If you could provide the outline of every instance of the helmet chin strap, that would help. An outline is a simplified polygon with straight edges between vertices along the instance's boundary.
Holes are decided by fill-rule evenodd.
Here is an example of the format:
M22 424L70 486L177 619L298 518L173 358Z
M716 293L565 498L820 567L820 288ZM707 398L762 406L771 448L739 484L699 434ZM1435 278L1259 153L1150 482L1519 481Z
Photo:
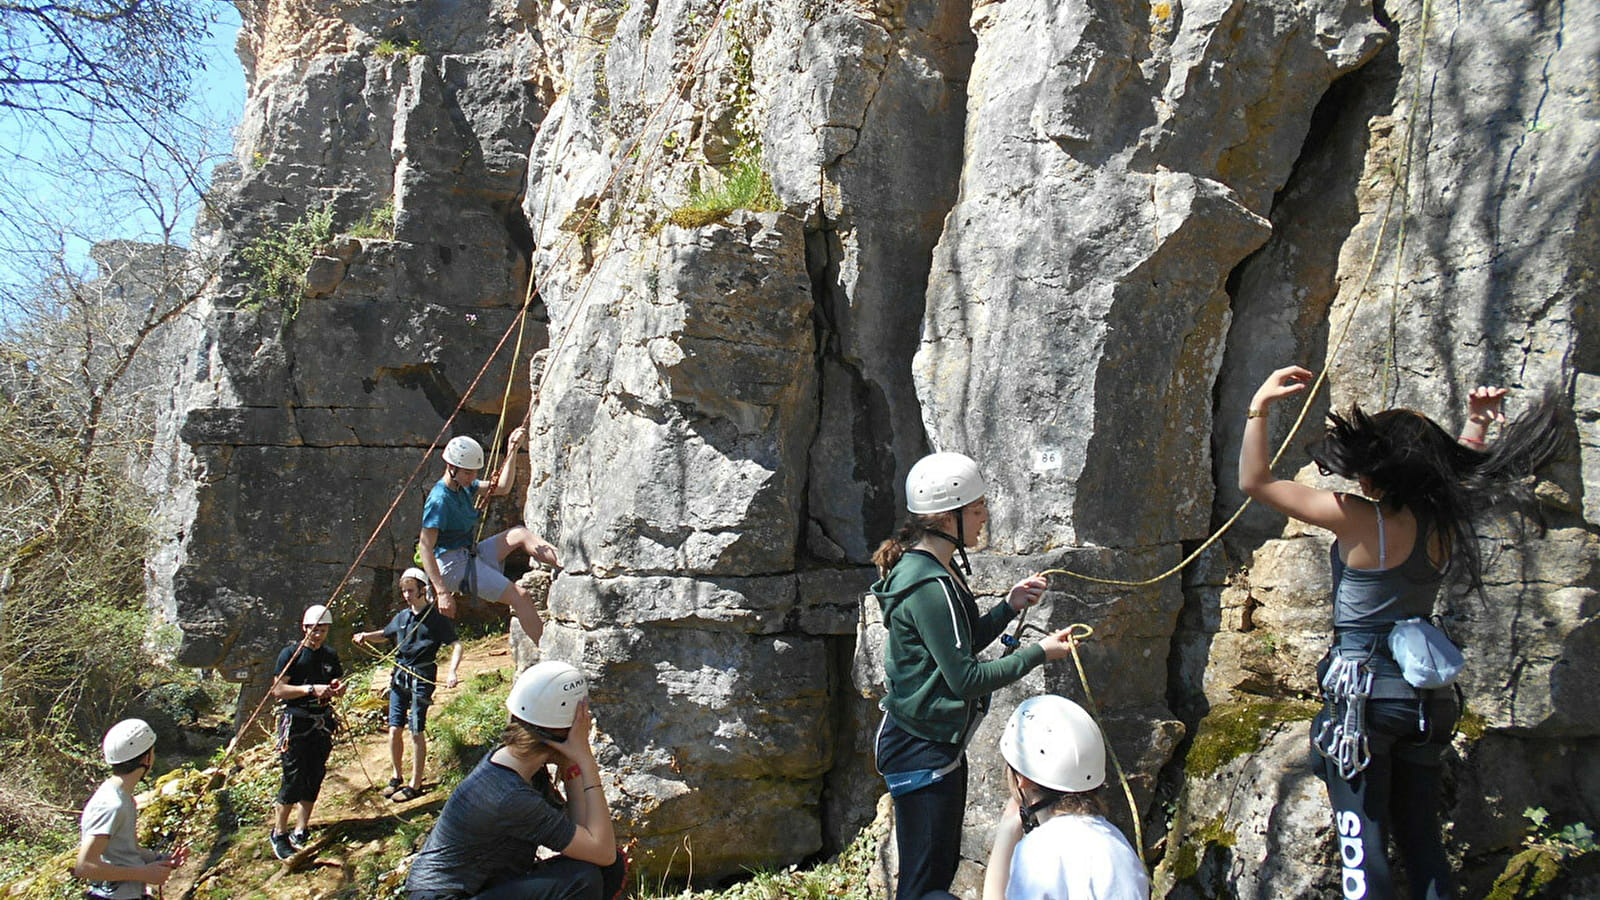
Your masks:
M964 537L964 528L963 519L958 510L956 515L957 535L953 536L941 530L932 528L926 529L927 533L943 539L953 544L959 560L957 566L967 577L973 573L965 550Z
M1029 803L1025 792L1018 781L1014 780L1012 782L1018 803L1019 816L1024 834L1029 833L1040 825L1038 814L1053 805L1060 800L1064 793L1036 785L1042 792L1041 798ZM1021 777L1013 774L1013 780Z

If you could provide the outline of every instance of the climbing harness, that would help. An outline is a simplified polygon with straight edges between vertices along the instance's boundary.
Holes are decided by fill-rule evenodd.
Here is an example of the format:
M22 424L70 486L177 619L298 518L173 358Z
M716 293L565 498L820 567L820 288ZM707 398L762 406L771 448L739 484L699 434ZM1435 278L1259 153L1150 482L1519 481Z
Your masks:
M961 766L966 759L966 751L990 707L986 700L979 703L976 716L969 716L969 722L964 734L959 751L949 763L936 769L928 768L892 773L878 772L884 779L891 796L899 797L938 782ZM887 698L879 700L878 708L884 714L874 744L878 745L883 730L890 718L886 708Z
M1366 719L1366 704L1371 694L1374 675L1369 663L1371 658L1370 651L1365 658L1343 655L1336 649L1331 656L1329 667L1321 682L1325 705L1325 719L1312 741L1318 752L1335 764L1341 777L1347 781L1366 768L1371 761Z

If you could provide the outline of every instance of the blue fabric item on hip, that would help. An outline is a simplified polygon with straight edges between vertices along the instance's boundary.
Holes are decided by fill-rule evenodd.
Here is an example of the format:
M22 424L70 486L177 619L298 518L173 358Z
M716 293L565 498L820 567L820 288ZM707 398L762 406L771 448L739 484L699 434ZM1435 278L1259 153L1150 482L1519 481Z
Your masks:
M953 765L940 769L922 769L900 773L884 773L883 777L891 796L898 797L929 786L939 781L960 765L962 758L958 758Z

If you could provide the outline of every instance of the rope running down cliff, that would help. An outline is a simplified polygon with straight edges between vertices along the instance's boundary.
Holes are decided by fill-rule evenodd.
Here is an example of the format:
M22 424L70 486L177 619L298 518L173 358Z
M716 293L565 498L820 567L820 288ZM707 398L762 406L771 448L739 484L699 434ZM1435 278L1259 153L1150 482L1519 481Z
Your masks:
M1418 56L1420 61L1413 84L1412 105L1406 117L1405 145L1398 174L1386 200L1383 215L1364 276L1332 349L1311 386L1305 393L1303 403L1291 429L1273 455L1268 466L1276 466L1302 427L1312 406L1311 401L1323 387L1329 371L1343 350L1351 326L1364 300L1375 271L1394 210L1397 196L1401 199L1403 209L1396 231L1395 272L1392 285L1391 313L1398 304L1399 274L1406 233L1405 209L1409 209L1409 185L1414 145L1415 119L1419 102L1433 0L1425 0L1421 19ZM1231 516L1199 546L1172 567L1152 577L1140 580L1124 580L1098 577L1062 568L1047 569L1040 572L1042 576L1061 575L1087 582L1120 587L1149 587L1176 575L1218 542L1241 517L1254 501L1247 497ZM1392 322L1389 348L1384 371L1385 391L1390 370L1394 367Z
M515 330L519 331L518 349L521 343L520 331L541 282L530 256L530 276L523 303L512 323L506 329L411 473L402 485L382 517L330 595L326 605L334 603L391 519L407 492L430 460L457 417ZM636 163L628 157L648 136L652 125L662 112L682 99L691 85L699 64L725 17L720 9L691 55L677 84L652 111L627 150L618 154L620 160L597 196L607 194L625 169L632 165L644 173L660 149L660 142ZM591 205L570 233L551 263L550 270L562 262L598 212L599 203ZM235 750L241 737L249 732L271 694L269 689L227 747L217 766L223 765ZM585 286L569 320L575 322L586 307L598 265L585 276ZM552 349L546 368L547 373L573 330L569 326ZM530 409L540 401L545 380L541 379L539 390L530 401ZM287 670L275 674L272 684L278 685ZM505 412L502 408L501 423L502 428Z

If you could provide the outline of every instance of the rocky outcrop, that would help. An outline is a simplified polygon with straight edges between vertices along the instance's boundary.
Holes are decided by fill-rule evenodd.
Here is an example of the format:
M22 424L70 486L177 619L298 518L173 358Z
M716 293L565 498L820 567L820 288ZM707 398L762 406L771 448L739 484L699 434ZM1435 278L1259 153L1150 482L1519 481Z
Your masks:
M462 27L468 9L409 8L396 17L372 7L287 2L241 5L251 91L233 165L219 170L213 194L216 216L203 221L199 244L228 260L220 287L192 310L200 334L176 363L173 393L151 479L166 488L161 541L152 560L154 596L184 631L180 660L257 685L306 604L325 601L342 585L335 609L345 623L392 607L392 580L409 563L424 494L435 464L417 465L526 296L528 231L516 211L532 128L543 110L527 77L532 45L520 23L496 16L494 3L482 2L476 17L498 24ZM299 241L312 260L307 289L263 298L259 265L248 264L245 249L264 238L286 239L288 225L325 211L334 235L367 220L373 237ZM452 423L455 431L491 437L508 377L524 399L526 383L502 361L487 374ZM341 581L376 525L375 542L347 582ZM379 526L383 509L404 488L395 516ZM543 343L542 328L531 323L532 343Z
M1563 821L1596 821L1594 788L1572 760L1595 739L1593 716L1575 696L1600 657L1593 643L1596 437L1594 23L1565 9L1494 4L1440 10L1349 0L1154 3L855 0L376 3L247 3L251 105L202 244L231 264L221 289L203 301L159 445L169 533L154 566L155 594L185 629L184 660L255 678L301 605L333 588L527 296L536 297L531 380L499 363L466 401L453 429L488 437L502 408L532 410L526 522L555 541L566 568L550 585L544 654L579 662L593 678L602 761L644 871L714 878L836 850L872 818L881 788L870 761L876 683L870 552L899 519L905 470L929 448L974 454L991 484L988 547L975 557L979 593L993 598L1026 573L1053 568L1135 582L1172 568L1238 506L1233 476L1244 403L1268 370L1295 360L1332 373L1332 404L1411 405L1447 419L1474 382L1506 383L1519 403L1549 382L1575 393L1583 448L1542 486L1552 528L1541 537L1494 533L1487 600L1453 600L1445 611L1468 649L1471 729L1453 762L1458 790L1454 836L1473 885L1519 840L1518 804L1545 804ZM1132 780L1148 847L1165 849L1159 884L1170 896L1321 896L1333 881L1324 806L1302 757L1311 668L1326 642L1327 538L1256 509L1181 574L1151 585L1099 584L1057 574L1033 624L1094 628L1083 649L1089 689ZM284 307L254 300L243 248L324 207L343 233L392 197L393 231L319 242L302 290ZM1088 700L1070 664L1051 664L1003 693L975 739L961 891L973 896L1002 793L994 741L1015 702L1044 689ZM415 536L426 466L361 563L347 616L379 607ZM1488 787L1494 767L1539 773Z
M1513 415L1549 384L1563 393L1574 384L1582 434L1594 366L1595 156L1575 135L1593 132L1594 92L1583 86L1600 39L1592 21L1492 6L1446 10L1409 3L1385 7L1396 42L1325 96L1314 117L1311 140L1271 213L1275 236L1234 275L1234 318L1218 388L1216 520L1231 513L1239 500L1230 479L1245 403L1269 370L1294 360L1330 369L1331 398L1314 403L1313 425L1328 407L1405 405L1424 411L1450 427L1462 420L1466 392L1479 382L1509 386ZM1527 832L1522 809L1545 805L1558 823L1595 820L1600 794L1559 763L1592 742L1596 733L1587 707L1567 693L1593 669L1594 519L1582 515L1594 492L1586 443L1579 457L1553 468L1541 488L1549 531L1502 521L1484 530L1485 595L1446 592L1439 610L1469 659L1463 678L1467 710L1453 759L1452 851L1461 855L1464 895L1481 895ZM1193 579L1178 641L1191 720L1262 699L1308 696L1327 633L1327 538L1258 512L1237 532L1224 557L1249 570L1234 574L1221 564ZM1178 798L1190 821L1168 840L1205 844L1204 824L1231 815L1235 794L1270 792L1280 769L1305 753L1303 740L1251 753L1231 782L1189 773ZM1284 818L1277 845L1325 844L1326 818L1299 824ZM1236 897L1310 896L1313 891L1231 877ZM1244 871L1278 857L1241 839L1229 852ZM1203 872L1190 877L1176 872L1177 896L1217 896ZM1304 464L1304 431L1285 457L1286 468ZM1299 480L1319 482L1309 467Z

